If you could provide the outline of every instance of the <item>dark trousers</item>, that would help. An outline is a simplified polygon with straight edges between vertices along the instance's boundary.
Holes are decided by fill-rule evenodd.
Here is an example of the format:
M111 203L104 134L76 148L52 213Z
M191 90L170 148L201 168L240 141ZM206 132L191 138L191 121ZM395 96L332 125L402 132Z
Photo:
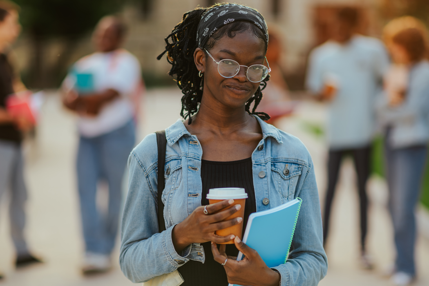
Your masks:
M336 188L341 163L344 156L349 155L353 158L355 168L357 175L357 180L359 199L360 214L361 248L363 253L365 250L365 244L367 232L367 224L368 200L366 190L366 184L370 174L371 145L362 148L343 150L329 150L328 167L328 185L326 193L324 209L323 225L324 245L326 245L326 243L329 231L329 225L331 210Z

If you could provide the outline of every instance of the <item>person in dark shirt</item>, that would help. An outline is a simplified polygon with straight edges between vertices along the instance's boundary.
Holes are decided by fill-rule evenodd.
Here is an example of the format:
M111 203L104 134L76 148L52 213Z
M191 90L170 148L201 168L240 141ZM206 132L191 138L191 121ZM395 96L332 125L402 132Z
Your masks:
M8 60L6 52L9 46L18 37L20 30L20 26L18 20L18 7L12 3L5 1L0 1L0 159L0 199L8 188L10 191L10 223L12 239L16 250L17 256L15 263L17 267L39 262L40 260L32 255L29 250L24 235L24 228L26 220L24 205L27 198L27 191L23 175L24 165L21 143L22 139L21 130L26 128L28 124L24 118L12 116L6 111L6 101L7 97L15 92L14 85L16 81L12 67ZM0 279L3 277L0 272Z

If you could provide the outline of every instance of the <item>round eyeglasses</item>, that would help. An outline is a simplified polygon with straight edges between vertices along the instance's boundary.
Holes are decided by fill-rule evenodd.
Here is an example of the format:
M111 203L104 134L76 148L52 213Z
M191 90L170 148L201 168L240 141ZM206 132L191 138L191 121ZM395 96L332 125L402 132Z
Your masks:
M242 66L247 68L246 75L247 79L251 82L256 83L263 81L267 76L271 70L269 67L268 61L265 56L268 67L264 65L260 64L256 64L249 66L244 65L240 65L237 61L230 59L223 59L218 62L214 58L205 48L205 51L213 60L218 66L218 71L221 76L225 78L231 78L235 76L239 73L240 69Z

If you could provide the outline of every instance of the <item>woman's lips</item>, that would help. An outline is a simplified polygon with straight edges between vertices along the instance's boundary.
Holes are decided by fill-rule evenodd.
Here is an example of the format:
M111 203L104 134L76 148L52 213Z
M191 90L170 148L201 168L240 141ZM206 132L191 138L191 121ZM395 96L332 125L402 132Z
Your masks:
M249 90L247 87L234 85L225 85L226 89L227 88L233 92L237 94L246 94L250 91Z

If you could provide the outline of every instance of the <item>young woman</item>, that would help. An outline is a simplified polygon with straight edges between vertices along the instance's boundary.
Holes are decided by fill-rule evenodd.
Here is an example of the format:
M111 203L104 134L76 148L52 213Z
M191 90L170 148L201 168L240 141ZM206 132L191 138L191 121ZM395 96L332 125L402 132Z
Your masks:
M392 21L385 28L385 41L393 61L393 65L387 73L385 80L385 91L378 105L378 114L384 128L385 138L385 156L387 176L389 191L389 208L393 224L396 253L396 258L391 272L394 285L409 285L416 276L415 253L416 230L415 209L419 198L420 188L427 156L427 145L429 141L429 63L426 58L427 54L427 33L423 24L410 17L404 17Z
M322 243L322 228L319 201L312 160L304 145L296 138L279 130L263 121L269 118L267 114L255 112L262 97L261 91L268 80L269 66L265 56L268 40L267 26L261 14L249 7L233 4L219 4L206 9L199 8L184 14L183 19L166 39L167 60L172 64L170 75L174 76L183 94L181 114L186 121L178 121L166 129L167 146L165 167L165 187L162 197L166 230L158 234L157 213L157 146L155 134L148 135L131 153L129 161L129 191L123 215L120 263L123 273L134 282L143 282L178 270L185 281L180 285L225 285L229 282L244 285L317 285L327 272L327 260ZM250 213L269 209L280 205L299 196L303 201L288 262L272 269L268 268L257 253L241 242L239 238L218 236L213 232L242 222L244 230ZM237 208L226 209L232 202L227 200L209 206L206 197L209 189L216 187L243 187L248 194L244 217L225 221ZM241 250L247 258L239 262L231 258ZM234 239L235 244L227 247L216 245Z

